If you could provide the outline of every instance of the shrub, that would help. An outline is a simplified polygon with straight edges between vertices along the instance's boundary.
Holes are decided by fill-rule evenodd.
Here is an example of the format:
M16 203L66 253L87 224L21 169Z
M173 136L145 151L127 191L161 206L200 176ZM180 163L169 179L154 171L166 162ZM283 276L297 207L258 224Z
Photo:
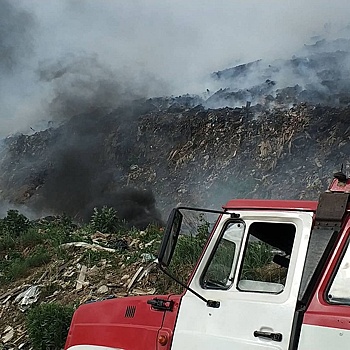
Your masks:
M36 223L35 227L43 233L43 237L50 242L53 246L57 247L64 243L70 242L72 239L72 232L76 232L74 231L79 227L75 224L74 224L71 218L65 215L60 216L55 217L49 216L38 221Z
M49 251L45 250L45 248L41 246L42 247L39 247L34 251L32 255L28 256L25 261L28 268L37 267L39 267L48 263L51 261L51 255Z
M99 231L103 233L113 233L121 229L124 225L123 221L118 217L116 212L114 208L103 206L105 207L99 208L95 208L90 221L91 226L94 230Z
M30 226L30 222L28 218L27 218L22 214L21 214L16 210L9 210L6 217L2 220L2 224L1 226L3 233L6 233L14 236L17 237L26 232Z
M29 337L31 344L35 350L58 350L63 348L67 335L73 313L73 307L64 306L56 303L51 303L49 304L42 304L28 311L26 319L26 324Z
M7 265L4 269L4 276L7 281L11 281L15 280L24 276L28 273L28 267L24 260L20 258L16 258L10 260Z

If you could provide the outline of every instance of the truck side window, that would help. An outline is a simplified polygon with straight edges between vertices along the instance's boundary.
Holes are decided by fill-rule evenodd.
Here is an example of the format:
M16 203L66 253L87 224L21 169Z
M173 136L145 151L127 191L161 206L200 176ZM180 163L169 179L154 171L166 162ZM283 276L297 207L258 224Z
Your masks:
M228 289L233 282L234 270L238 256L241 241L243 236L244 228L244 224L241 222L230 222L225 227L224 232L215 249L213 254L201 280L202 287L208 289Z
M296 229L293 224L285 223L278 223L257 222L250 224L247 242L240 271L237 288L242 291L273 293L277 294L283 292L286 281L290 256L292 251Z
M328 294L328 302L346 305L350 305L350 248L350 244L348 244L347 248L337 272L331 285Z

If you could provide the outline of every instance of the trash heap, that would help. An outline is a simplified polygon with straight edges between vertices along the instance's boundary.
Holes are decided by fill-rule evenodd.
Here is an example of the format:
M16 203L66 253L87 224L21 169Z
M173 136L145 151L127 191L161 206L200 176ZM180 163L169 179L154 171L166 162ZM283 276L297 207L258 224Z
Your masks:
M171 208L179 203L201 206L219 207L231 198L317 199L318 193L326 188L333 173L339 170L343 163L345 171L349 170L350 132L348 121L349 107L331 107L315 106L304 103L288 108L275 108L262 112L254 107L208 109L198 106L174 112L170 110L155 111L133 116L127 128L124 122L119 122L118 113L94 120L94 115L79 116L75 121L56 129L25 136L21 135L8 138L0 156L3 171L0 175L1 198L12 203L25 205L40 216L61 214L65 210L71 216L86 218L94 206L103 205L124 207L125 203L130 204L126 214L138 212L138 216L154 212L156 205L164 219ZM145 207L143 198L135 200L136 194L124 198L120 192L124 189L148 190L150 201ZM93 126L87 135L79 137L79 126L91 117ZM90 132L101 134L99 141L90 146L84 143L85 137L89 138ZM65 143L66 139L76 140L70 145Z
M164 281L159 278L159 273L153 262L161 239L162 229L155 226L149 226L145 230L127 229L121 232L104 233L92 230L89 226L71 228L58 226L52 220L49 225L34 223L25 236L19 238L14 246L6 246L6 239L4 235L0 235L1 276L0 293L0 349L30 349L30 344L26 324L26 315L33 308L39 305L50 303L54 303L76 307L81 304L111 298L124 297L130 295L147 295L165 291L167 287ZM38 250L42 247L49 256L49 259L38 259ZM25 237L30 237L36 241L35 245L27 242ZM35 265L25 264L25 262L33 261L33 256L37 257ZM18 266L26 266L25 271Z

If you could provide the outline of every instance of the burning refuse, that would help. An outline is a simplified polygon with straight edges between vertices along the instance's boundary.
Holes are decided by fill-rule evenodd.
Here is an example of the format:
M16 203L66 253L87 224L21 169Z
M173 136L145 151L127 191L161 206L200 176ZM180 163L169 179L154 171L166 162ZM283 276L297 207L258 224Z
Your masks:
M349 153L349 129L347 119L350 102L350 49L349 28L345 28L340 37L319 36L289 59L257 59L212 73L201 93L177 96L157 97L160 91L167 92L160 81L147 74L145 79L136 79L138 75L124 74L105 62L101 56L90 52L60 53L53 57L37 60L38 48L31 39L38 29L35 15L7 1L1 0L3 25L0 30L1 45L9 55L0 57L0 71L3 76L2 91L13 95L13 85L22 86L16 82L30 75L32 87L39 94L33 100L44 97L47 102L39 107L21 96L14 103L33 112L34 118L25 113L24 123L13 122L1 116L9 133L21 125L27 134L14 134L0 141L0 195L2 215L12 206L31 211L32 216L53 215L65 213L79 220L88 220L95 207L109 206L115 208L121 217L133 225L143 227L151 222L162 223L162 218L175 203L187 201L192 204L220 203L227 198L228 193L242 197L271 196L283 197L283 190L278 192L273 185L285 176L299 176L307 181L309 193L293 192L292 197L313 196L328 180L328 175L338 168ZM24 74L23 57L28 57L27 63L33 70ZM157 95L152 87L154 83L160 87ZM305 188L304 180L295 181ZM20 23L13 31L12 23Z

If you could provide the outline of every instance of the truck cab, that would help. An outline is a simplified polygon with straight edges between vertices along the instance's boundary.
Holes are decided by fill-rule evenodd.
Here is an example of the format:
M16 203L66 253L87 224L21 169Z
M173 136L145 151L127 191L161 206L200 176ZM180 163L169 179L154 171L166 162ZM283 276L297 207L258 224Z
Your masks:
M350 179L342 177L334 179L327 192L321 195L319 202L305 201L258 200L231 200L219 211L188 208L175 208L170 215L158 256L159 269L176 279L169 267L184 224L184 212L188 210L196 213L211 212L218 216L199 260L182 294L114 299L80 306L73 317L65 348L70 350L93 349L118 349L129 350L166 349L179 350L190 349L211 350L215 349L258 350L268 349L291 350L322 350L334 346L338 349L348 349L350 342L350 292L349 205Z

